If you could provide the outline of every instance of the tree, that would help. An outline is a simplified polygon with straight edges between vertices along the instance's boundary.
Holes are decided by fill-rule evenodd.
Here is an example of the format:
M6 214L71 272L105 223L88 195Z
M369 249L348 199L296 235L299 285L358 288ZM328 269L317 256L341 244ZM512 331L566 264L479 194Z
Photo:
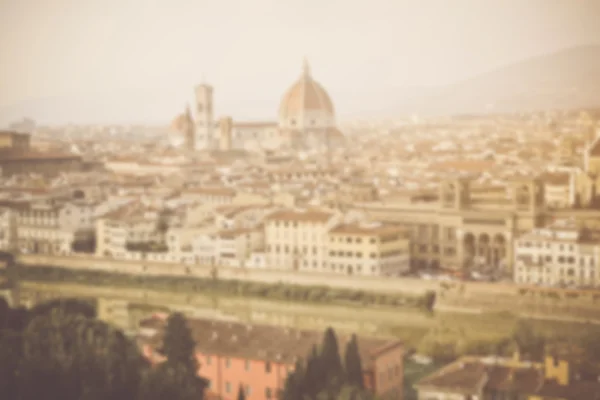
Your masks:
M160 352L167 358L167 362L171 364L182 364L188 372L196 377L199 367L195 353L195 344L185 318L181 313L173 313L168 317L162 348Z
M20 333L10 330L0 328L0 392L3 398L10 399L17 398L17 376L19 364L22 356L22 346Z
M535 333L531 325L527 321L519 320L516 325L515 329L513 332L512 338L516 344L520 353L524 355L528 355L532 360L540 360L544 357L545 339Z
M423 298L423 305L426 310L433 313L435 305L437 296L435 291L428 290L425 294ZM464 290L464 286L461 286L461 290Z
M311 353L308 357L306 363L306 369L304 373L303 384L303 392L313 399L319 392L325 388L326 381L324 379L322 361L321 357L318 352L316 345L313 345Z
M197 400L202 399L204 388L200 386L197 377L191 376L185 366L178 364L163 363L149 370L144 374L138 395L138 400L162 400L166 399L181 400Z
M319 361L323 379L331 392L338 392L343 380L344 371L343 371L337 338L334 331L331 327L326 330L324 337Z
M294 371L288 374L286 378L283 390L281 397L282 400L304 400L305 391L304 390L305 387L304 382L304 370L302 361L297 361L295 367Z
M36 305L28 311L30 321L38 316L49 315L54 312L58 312L71 315L80 315L86 318L92 319L96 318L97 314L96 306L92 302L81 299L73 298L59 298Z
M195 390L195 398L201 400L205 390L208 385L208 381L198 375L199 365L196 358L195 345L192 335L185 318L182 313L173 313L168 317L162 349L160 351L167 359L166 364L180 373L185 372L185 376L180 379L185 379Z
M18 371L17 390L21 400L35 400L50 397L65 400L88 400L102 399L129 400L136 397L140 382L140 372L145 364L136 346L119 331L104 322L87 318L79 314L68 314L61 312L53 312L48 315L37 316L29 324L23 334L23 354Z
M238 392L237 400L246 400L246 397L244 389L242 385L240 384Z
M347 383L360 389L364 389L363 369L358 347L356 335L352 335L351 339L348 343L346 347L344 362Z

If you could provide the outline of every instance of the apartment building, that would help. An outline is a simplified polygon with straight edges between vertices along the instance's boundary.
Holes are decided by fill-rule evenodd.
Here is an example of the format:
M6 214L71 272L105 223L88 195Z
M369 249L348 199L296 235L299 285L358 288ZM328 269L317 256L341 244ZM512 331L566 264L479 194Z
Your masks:
M542 181L544 182L544 186L546 205L552 208L559 209L569 208L573 205L574 193L573 194L574 177L571 172L561 171L559 172L547 173L541 177Z
M600 232L582 228L574 219L561 219L544 228L537 228L522 236L515 243L515 261L514 278L515 282L523 284L564 285L583 287L589 287L600 286Z
M41 253L67 255L72 252L72 246L79 228L79 225L71 225L63 223L63 218L66 208L62 205L57 203L51 199L43 201L31 202L24 207L18 209L17 214L17 243L19 250L25 253Z
M254 251L264 248L264 230L262 226L257 228L244 228L227 230L221 231L216 234L218 241L217 251L215 255L217 265L236 267L242 267L246 265L246 262Z
M398 276L410 270L410 232L402 227L377 223L342 223L332 228L328 233L328 258L327 263L330 270L341 274L354 275L387 276Z
M334 212L315 209L292 209L277 211L265 218L265 242L269 268L320 272L328 270L327 257L328 232L334 226L341 221L342 215Z
M145 246L149 251L151 246L155 245L152 250L165 252L163 231L159 230L159 210L144 206L140 201L132 201L99 217L96 222L96 234L97 238L96 255L103 257L108 257L122 259L128 258L129 253L139 248L140 250ZM164 249L158 249L162 245Z
M0 250L11 250L16 242L17 236L16 214L11 208L7 207L0 207Z
M263 325L247 325L242 323L202 319L187 320L196 344L196 355L200 365L199 374L210 381L209 390L224 400L235 399L240 385L245 391L246 397L250 400L273 400L278 399L288 373L292 371L297 361L306 358L314 345L321 345L322 333L318 332ZM380 399L402 399L404 366L403 361L405 350L402 341L358 337L359 352L362 361L365 386ZM160 362L163 358L155 352L162 340L162 332L165 325L164 316L157 316L140 322L140 334L138 341L145 355L152 360ZM350 336L338 334L338 342L342 358Z

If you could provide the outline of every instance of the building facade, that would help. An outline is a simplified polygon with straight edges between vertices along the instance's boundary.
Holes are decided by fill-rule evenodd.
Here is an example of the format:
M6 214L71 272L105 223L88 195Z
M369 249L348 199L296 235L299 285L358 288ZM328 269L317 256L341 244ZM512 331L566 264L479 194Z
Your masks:
M25 133L9 132L4 131L0 133L0 176L6 177L21 174L35 173L48 177L52 177L64 172L73 172L82 170L82 161L80 156L69 154L48 153L33 151L30 146L30 135Z
M561 285L584 287L595 287L600 286L600 234L596 231L583 228L574 219L559 220L544 228L537 228L515 240L515 261L514 278L515 282L523 284L535 284L552 286Z
M410 238L407 230L397 226L389 226L377 223L373 224L341 224L328 231L328 257L327 264L332 272L350 275L393 276L398 276L410 270Z
M249 400L274 400L279 398L288 373L292 371L299 360L305 360L315 345L320 345L323 335L318 332L263 325L246 325L238 322L192 319L188 321L193 337L197 344L196 355L200 366L199 375L210 381L209 390L224 400L237 398L239 387L244 389L246 396ZM359 354L362 362L365 387L381 399L398 400L402 399L404 367L403 361L405 350L402 341L366 338L358 337ZM162 331L165 323L159 315L141 322L142 334L139 341L147 357L159 362L163 359L155 350L160 344ZM351 336L337 334L338 342L342 359L344 350Z

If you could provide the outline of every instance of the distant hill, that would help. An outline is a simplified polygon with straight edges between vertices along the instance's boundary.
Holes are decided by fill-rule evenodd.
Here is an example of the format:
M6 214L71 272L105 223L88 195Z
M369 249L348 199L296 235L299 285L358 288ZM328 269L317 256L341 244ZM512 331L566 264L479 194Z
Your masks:
M554 53L525 60L440 89L423 96L419 103L414 105L425 113L444 114L498 112L502 113L522 112L555 109L593 108L600 106L600 45L571 48Z

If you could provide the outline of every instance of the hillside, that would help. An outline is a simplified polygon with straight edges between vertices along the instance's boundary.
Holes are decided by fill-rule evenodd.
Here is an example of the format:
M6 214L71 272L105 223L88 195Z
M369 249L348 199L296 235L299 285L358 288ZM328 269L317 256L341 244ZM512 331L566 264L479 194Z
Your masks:
M453 85L443 88L425 97L419 107L426 113L442 114L496 112L521 112L554 109L591 108L600 106L600 45L571 48L547 55L533 58L495 70Z

